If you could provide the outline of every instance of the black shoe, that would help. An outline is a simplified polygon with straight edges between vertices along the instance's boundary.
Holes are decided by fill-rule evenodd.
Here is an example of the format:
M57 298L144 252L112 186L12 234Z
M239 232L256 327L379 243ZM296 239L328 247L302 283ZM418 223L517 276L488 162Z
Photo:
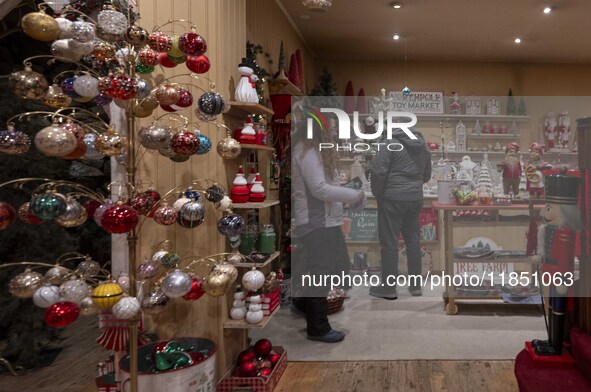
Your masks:
M325 343L336 343L341 341L344 340L345 336L344 332L333 330L335 329L331 329L329 332L324 335L320 336L307 335L308 340L324 342Z
M397 292L395 287L379 286L371 286L369 292L370 295L375 297L382 298L390 300L394 300L398 298Z
M422 296L422 288L419 286L411 287L410 285L408 289L412 296L417 297Z

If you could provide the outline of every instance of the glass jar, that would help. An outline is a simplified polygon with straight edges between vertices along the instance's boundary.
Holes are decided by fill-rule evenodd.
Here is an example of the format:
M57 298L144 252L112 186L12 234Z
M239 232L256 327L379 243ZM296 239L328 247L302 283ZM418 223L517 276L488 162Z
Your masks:
M257 239L258 231L256 225L248 225L244 227L240 235L240 241L239 250L242 255L248 256L252 253L255 248L255 244Z
M269 224L262 225L261 231L259 235L258 249L259 253L267 254L271 254L275 252L276 246L276 234L273 225Z

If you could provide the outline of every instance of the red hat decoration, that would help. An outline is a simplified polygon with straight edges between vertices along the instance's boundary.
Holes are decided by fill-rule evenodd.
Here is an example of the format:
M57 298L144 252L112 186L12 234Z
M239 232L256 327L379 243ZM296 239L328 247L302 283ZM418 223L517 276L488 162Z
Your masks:
M541 155L539 156L543 155L543 146L538 143L535 142L530 145L530 152L536 151Z
M505 153L506 153L510 150L515 150L515 152L519 152L520 149L518 144L514 142L510 142L512 143L508 143L505 147Z

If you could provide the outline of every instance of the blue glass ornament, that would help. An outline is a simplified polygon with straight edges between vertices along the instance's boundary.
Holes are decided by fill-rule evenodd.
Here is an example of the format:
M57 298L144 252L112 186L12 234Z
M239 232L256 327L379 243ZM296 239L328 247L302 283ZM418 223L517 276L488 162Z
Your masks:
M198 131L196 131L196 135L198 136L199 140L199 148L197 152L195 153L198 155L203 155L207 153L211 150L212 146L212 144L211 139L207 136L202 134Z
M92 102L96 104L97 105L102 106L110 104L112 102L112 98L110 97L108 97L102 94L99 94L99 95L93 98Z
M81 96L75 92L73 85L75 78L71 77L73 78L67 78L63 80L60 86L62 90L65 94L71 98L81 98Z
M150 95L151 90L152 86L147 80L143 79L139 79L137 85L138 92L137 94L137 98L141 99L145 98Z
M406 96L410 95L411 91L409 87L406 87L402 90L403 96Z
M196 191L191 188L193 187L188 187L184 193L184 196L187 198L191 199L200 200L201 198L199 191Z
M241 216L233 213L225 216L221 218L218 222L218 229L220 233L228 237L235 237L240 235L244 222Z
M222 95L218 93L212 92L206 92L199 97L198 103L198 107L200 111L207 116L216 116L221 114L225 109L226 104L224 99Z
M34 196L30 201L29 210L32 214L39 218L46 220L54 219L65 212L67 207L66 198L62 195L54 192L48 191L42 194Z
M183 204L180 210L178 215L177 222L180 226L187 228L193 228L198 226L204 221L205 213L205 207L203 203L199 200L196 200Z

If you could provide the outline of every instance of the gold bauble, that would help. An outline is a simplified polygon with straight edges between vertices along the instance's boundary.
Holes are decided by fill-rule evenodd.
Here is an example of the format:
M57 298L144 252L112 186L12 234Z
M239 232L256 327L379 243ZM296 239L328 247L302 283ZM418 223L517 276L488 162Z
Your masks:
M77 143L76 137L73 132L60 126L59 124L55 123L50 126L43 129L36 134L34 141L36 148L45 155L50 156L55 156L60 157L73 152L76 147Z
M41 99L41 103L54 109L60 109L69 106L72 100L71 98L64 94L63 90L56 84L54 84L48 88L47 92Z
M56 22L54 18L41 11L39 12L34 12L27 14L23 17L21 22L23 30L27 35L34 39L45 42L53 41L57 39L60 32L60 28L58 22Z
M48 270L45 274L45 279L50 283L54 285L61 285L65 280L69 272L69 270L63 267L56 265Z
M239 142L235 139L230 136L227 136L221 140L217 145L217 150L218 154L224 158L229 160L237 158L240 154L241 150L241 146Z
M227 263L222 263L215 266L214 269L215 270L219 271L228 275L230 279L230 283L228 284L232 285L236 280L238 276L238 271L234 265Z
M121 298L123 294L123 290L119 284L112 282L99 284L92 292L92 300L99 308L106 309L110 308L118 302Z
M114 47L110 43L103 41L96 41L93 50L92 54L98 59L102 61L114 59L116 56L116 51Z
M42 99L47 92L49 86L45 77L39 73L35 72L28 65L24 70L13 72L8 79L8 87L14 94L23 99Z
M214 270L207 276L203 283L204 290L209 296L216 297L223 296L226 292L230 285L230 276L223 272Z
M126 151L127 145L127 139L125 136L119 135L114 129L110 128L107 131L97 136L95 142L95 149L102 154L108 156L117 156L121 155Z
M80 314L84 316L91 316L96 315L99 313L99 309L97 305L94 303L93 299L89 296L90 297L86 297L79 303Z
M151 93L149 96L140 101L139 106L147 110L155 110L159 105L159 103L155 95L155 93Z
M153 110L151 109L147 109L141 106L137 106L134 111L135 116L139 118L146 118L151 116L153 112Z
M88 214L86 208L79 203L76 199L69 197L66 202L66 211L62 214L55 218L55 222L64 227L68 228L77 227L83 224L87 219Z
M9 281L9 292L14 296L18 298L31 298L37 289L41 287L43 283L43 276L39 273L29 270L27 270L22 273L17 275Z

